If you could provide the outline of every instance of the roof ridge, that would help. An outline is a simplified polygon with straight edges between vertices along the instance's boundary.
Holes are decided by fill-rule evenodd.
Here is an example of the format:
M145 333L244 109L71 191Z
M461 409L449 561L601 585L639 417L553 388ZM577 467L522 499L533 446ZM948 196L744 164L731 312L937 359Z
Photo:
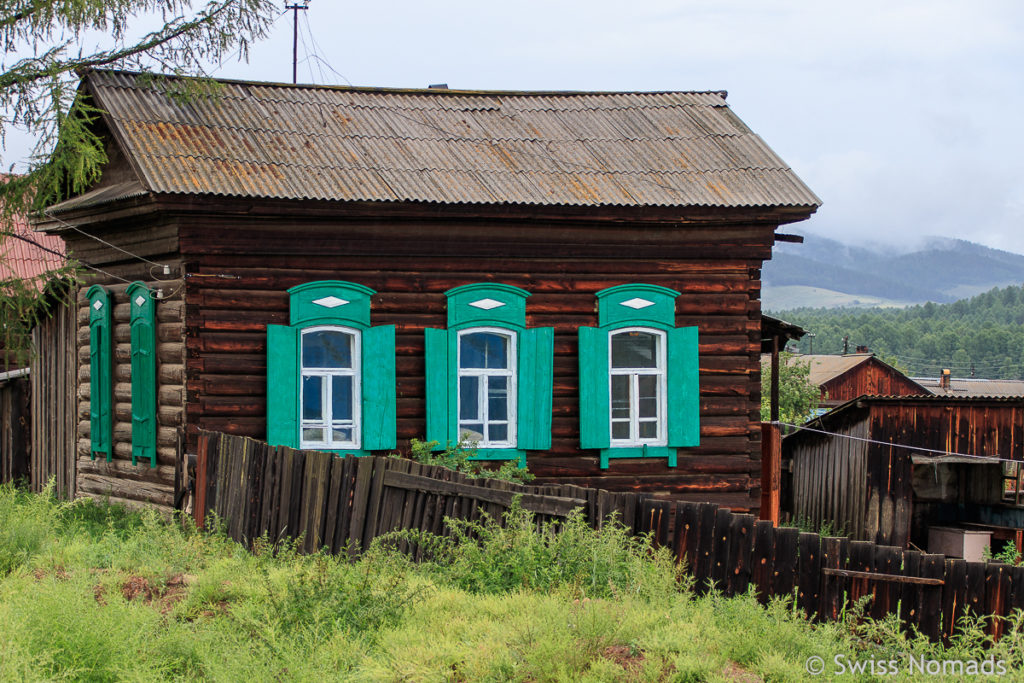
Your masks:
M208 79L200 76L167 74L151 74L147 72L112 69L91 69L85 73L84 79L96 75L109 76L139 76L152 75L160 79L173 80L190 80L199 81L206 80L228 84L270 88L370 93L442 96L465 96L469 95L486 96L504 95L517 96L543 96L562 97L628 95L715 95L726 99L728 90L655 90L651 91L617 90L597 90L593 91L579 90L487 90L479 89L423 88L311 84L303 84L213 77Z

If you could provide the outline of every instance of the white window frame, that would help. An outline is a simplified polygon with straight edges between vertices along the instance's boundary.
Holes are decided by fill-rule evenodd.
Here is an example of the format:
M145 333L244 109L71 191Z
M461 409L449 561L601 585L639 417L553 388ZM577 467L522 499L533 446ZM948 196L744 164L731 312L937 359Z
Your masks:
M299 448L327 449L348 448L359 449L361 441L361 330L345 326L333 325L322 325L304 328L300 331L299 348ZM306 334L318 331L327 331L344 333L353 337L352 350L352 368L306 368L304 364L303 351L303 339ZM334 420L332 414L333 404L331 395L334 376L353 376L352 421ZM323 408L323 418L319 420L307 420L303 418L305 393L303 389L303 378L317 376L325 378L321 382L321 404ZM327 439L322 441L307 440L303 437L305 428L322 428ZM333 428L348 428L352 428L352 439L348 441L334 441Z
M656 328L640 327L627 327L608 330L608 353L607 364L609 375L608 388L609 434L611 447L667 446L666 396L667 384L667 335L665 331ZM626 334L631 332L639 332L656 335L657 339L657 356L655 368L612 368L613 343L615 335ZM639 379L641 375L648 376L654 375L658 377L657 426L657 436L653 438L639 438ZM614 418L613 405L613 376L629 376L630 408L629 422L630 426L630 439L614 439L613 425L624 420Z
M518 375L517 332L511 329L496 327L476 327L459 330L456 341L456 408L455 417L457 434L462 438L462 403L461 378L467 376L479 377L477 397L477 414L480 419L472 421L482 424L485 438L475 443L478 448L516 448L517 440L517 385ZM463 369L461 365L461 339L465 335L487 332L497 334L509 339L508 369L469 368ZM493 376L507 377L507 420L488 420L488 403L487 399L489 380ZM492 441L487 438L489 424L500 424L507 421L507 439L500 441Z

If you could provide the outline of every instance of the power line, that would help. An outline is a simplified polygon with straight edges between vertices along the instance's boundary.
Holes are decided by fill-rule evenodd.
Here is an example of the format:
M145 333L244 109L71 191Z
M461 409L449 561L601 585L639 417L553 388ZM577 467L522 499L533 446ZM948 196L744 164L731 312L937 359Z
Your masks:
M8 233L8 235L33 245L42 250L60 257L64 259L68 259L67 255L49 248L30 238L25 236L12 233ZM84 267L125 283L130 284L129 280L120 277L93 265L76 259L76 262Z
M170 266L165 264L158 263L141 256L133 253L94 235L88 233L78 227L59 218L43 210L43 215L57 222L66 227L76 231L86 237L90 238L136 259L163 269L163 275L170 275Z

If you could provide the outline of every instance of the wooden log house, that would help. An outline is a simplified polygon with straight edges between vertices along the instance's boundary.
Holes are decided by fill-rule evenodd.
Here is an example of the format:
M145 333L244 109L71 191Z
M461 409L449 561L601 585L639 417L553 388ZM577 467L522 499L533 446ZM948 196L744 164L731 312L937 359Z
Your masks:
M94 125L107 142L108 164L93 189L49 208L36 227L63 237L74 256L113 275L90 278L78 296L78 491L82 494L168 508L182 484L178 464L201 428L342 453L402 451L410 438L455 439L466 432L480 442L481 457L525 460L541 482L567 482L757 510L760 503L760 269L784 225L810 217L820 201L766 144L735 116L721 92L605 93L373 89L223 81L207 95L169 96L180 80L141 81L134 73L94 70L83 77L80 91L104 112Z

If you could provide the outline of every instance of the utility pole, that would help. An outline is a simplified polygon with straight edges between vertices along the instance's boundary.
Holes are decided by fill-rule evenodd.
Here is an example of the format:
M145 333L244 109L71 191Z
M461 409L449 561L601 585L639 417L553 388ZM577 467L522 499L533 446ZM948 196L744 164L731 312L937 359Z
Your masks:
M308 1L300 5L298 3L290 5L286 5L285 10L293 10L293 84L297 84L297 51L298 29L298 10L308 10Z

